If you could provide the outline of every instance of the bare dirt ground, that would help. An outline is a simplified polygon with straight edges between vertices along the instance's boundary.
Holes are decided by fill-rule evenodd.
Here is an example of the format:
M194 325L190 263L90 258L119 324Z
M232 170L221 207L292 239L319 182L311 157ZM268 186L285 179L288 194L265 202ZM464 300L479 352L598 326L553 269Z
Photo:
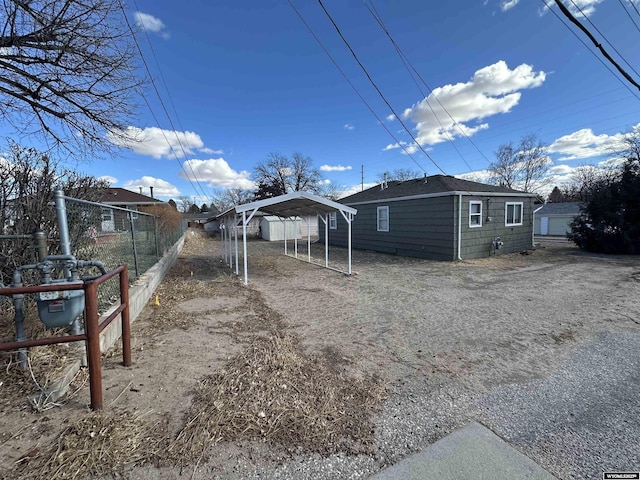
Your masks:
M220 241L190 234L180 259L133 327L133 367L121 367L117 349L103 359L104 412L101 417L88 412L89 390L80 375L74 395L58 407L40 413L31 411L26 400L31 379L19 376L8 357L0 376L0 475L7 478L49 478L54 470L60 479L107 474L115 468L127 478L362 478L446 435L472 419L500 422L483 410L482 404L504 386L525 385L554 376L602 333L640 335L640 258L584 254L565 242L551 243L528 253L451 263L398 257L359 251L353 253L354 276L347 276L282 256L282 243L249 242L249 287L244 287L221 260ZM266 377L269 387L324 389L311 403L298 391L293 408L259 396L234 406L248 413L227 420L221 416L227 405L258 388ZM589 476L580 452L569 452L554 464L552 455L534 443L518 447L561 479ZM110 467L100 470L78 460L76 472L61 470L65 435L105 438L104 456L90 453L86 442L72 444L78 456ZM331 265L346 268L346 251L331 248ZM222 382L224 376L247 378L242 386ZM270 415L275 412L290 421L282 429ZM282 362L278 368L264 368L253 361ZM323 259L323 246L312 244L312 256ZM324 428L327 435L315 443L308 440ZM274 339L273 351L255 339ZM317 415L320 407L343 413ZM190 435L191 442L178 442L181 432ZM361 408L337 402L348 397ZM305 412L304 421L294 416L293 409ZM300 243L300 256L306 258L306 244ZM277 379L288 371L292 376L282 383ZM287 358L272 359L279 352L289 352ZM220 396L233 389L238 388L233 397ZM268 390L269 395L280 398L280 391ZM353 419L350 423L337 422L341 417Z

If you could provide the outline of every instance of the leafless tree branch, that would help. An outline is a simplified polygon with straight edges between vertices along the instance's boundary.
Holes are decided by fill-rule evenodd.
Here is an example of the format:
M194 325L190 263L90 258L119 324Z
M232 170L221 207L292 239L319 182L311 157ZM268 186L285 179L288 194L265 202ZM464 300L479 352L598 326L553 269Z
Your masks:
M105 133L123 131L132 112L133 96L142 83L133 73L137 56L132 34L123 20L123 13L117 0L4 0L0 16L0 117L22 135L37 135L54 141L55 145L78 157L88 152L109 150L113 148Z

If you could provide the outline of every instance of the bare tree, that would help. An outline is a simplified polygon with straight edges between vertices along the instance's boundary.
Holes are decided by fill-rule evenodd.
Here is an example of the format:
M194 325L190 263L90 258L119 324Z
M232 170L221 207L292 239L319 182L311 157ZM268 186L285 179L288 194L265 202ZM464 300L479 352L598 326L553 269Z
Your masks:
M178 204L177 202L178 210L182 213L187 213L193 203L191 198L189 196L183 195L178 198Z
M84 153L113 149L108 135L121 135L131 113L132 96L141 83L133 74L136 52L131 31L123 20L123 12L118 0L4 0L0 18L2 30L0 34L0 116L22 135L37 135L77 157Z
M231 208L236 205L239 205L253 201L254 197L254 193L250 190L237 188L232 188L228 189L222 189L214 190L212 197L213 199L211 206L214 213L219 214Z
M323 183L318 194L323 197L335 201L344 196L346 189L345 185L340 185L330 182L332 183Z
M294 153L291 158L275 153L271 153L265 161L257 164L254 170L254 178L259 187L255 198L264 198L270 196L275 196L285 194L294 191L306 191L317 194L320 192L322 177L318 169L312 167L312 161L309 157L305 157L299 153Z
M12 142L8 150L0 161L0 225L3 234L23 236L32 234L36 229L44 230L51 239L58 234L56 214L52 204L55 190L62 189L67 196L96 202L102 200L108 184L91 176L85 176L73 170L62 168L49 156L32 148L24 148ZM34 258L29 239L16 238L12 240L0 242L0 282L10 283L12 271L16 266L33 262ZM99 224L101 217L100 208L85 208L81 212L68 209L68 223L71 246L78 246L87 241L86 231L88 225ZM60 253L52 243L50 254Z
M385 173L386 175L386 180L391 181L405 181L415 179L423 176L424 174L416 170L408 169L395 169L395 170L382 173L377 175L378 182L383 182L385 179Z
M548 146L544 144L533 133L523 137L518 145L514 146L512 142L501 145L496 153L496 160L489 165L488 169L491 174L491 182L509 188L522 190L528 192L536 192L548 184L551 180L547 175L552 162L548 156Z

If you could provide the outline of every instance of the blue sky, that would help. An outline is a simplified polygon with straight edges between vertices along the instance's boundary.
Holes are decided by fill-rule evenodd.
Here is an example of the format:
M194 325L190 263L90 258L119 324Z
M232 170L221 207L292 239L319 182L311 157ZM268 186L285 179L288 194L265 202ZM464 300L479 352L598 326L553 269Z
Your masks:
M214 189L252 186L250 175L255 164L274 152L289 156L296 151L312 158L327 180L348 189L360 189L362 168L366 187L383 172L400 168L435 174L459 175L471 172L479 180L500 145L532 133L550 145L554 182L565 182L576 167L586 164L599 165L625 132L640 124L640 92L607 69L611 67L580 32L563 24L556 14L566 21L556 6L547 11L542 0L428 2L415 0L323 0L324 5L399 119L392 112L369 82L317 1L290 0L383 125L376 119L309 32L287 0L188 1L138 0L127 5L129 19L145 29L137 38L172 121L168 119L152 87L145 92L154 114L142 102L129 133L144 141L122 148L120 157L100 159L80 167L87 173L110 178L114 185L132 189L153 186L155 195L166 200L187 195L200 205ZM636 79L640 70L640 0L563 0L617 58L631 63L623 65ZM395 49L365 5L373 5L391 35L424 82L414 82ZM417 148L399 120L406 125L430 158Z

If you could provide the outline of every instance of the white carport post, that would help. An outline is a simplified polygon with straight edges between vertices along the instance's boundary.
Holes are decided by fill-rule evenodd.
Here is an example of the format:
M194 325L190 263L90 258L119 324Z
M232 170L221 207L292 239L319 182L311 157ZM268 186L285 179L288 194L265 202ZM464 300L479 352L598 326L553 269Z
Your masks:
M288 247L286 222L286 218L280 218L283 220L284 240L284 254L287 255L288 253Z
M224 222L221 222L220 227L220 232L221 248L221 252L222 258L226 258L225 247L225 237L224 226Z
M238 227L237 223L238 216L234 214L234 223L235 245L235 271L236 275L239 275L238 256Z
M247 257L247 250L246 227L246 211L242 211L243 225L243 252L244 274L244 284L246 285L248 284L248 280Z
M310 247L311 243L310 238L311 227L309 219L309 216L307 216L307 224L308 236L307 234L308 239L307 243L308 255L308 261L310 264L311 260Z
M228 249L229 255L228 264L230 269L233 269L233 256L232 235L233 233L232 228L228 228L229 232L228 237ZM227 218L228 227L231 227L231 217Z
M329 214L325 214L325 216L323 220L325 225L325 268L329 267L328 266L329 245L329 241L328 237L329 233L328 225L329 221Z
M297 236L298 236L297 226L297 222L296 217L293 217L294 225L293 232L294 230L294 250L295 258L298 258L298 240Z
M352 226L353 214L348 212L346 213L341 210L341 213L348 225L348 274L351 275L352 271Z
M348 227L348 274L351 275L352 273L352 214L349 213L348 216L349 216Z

